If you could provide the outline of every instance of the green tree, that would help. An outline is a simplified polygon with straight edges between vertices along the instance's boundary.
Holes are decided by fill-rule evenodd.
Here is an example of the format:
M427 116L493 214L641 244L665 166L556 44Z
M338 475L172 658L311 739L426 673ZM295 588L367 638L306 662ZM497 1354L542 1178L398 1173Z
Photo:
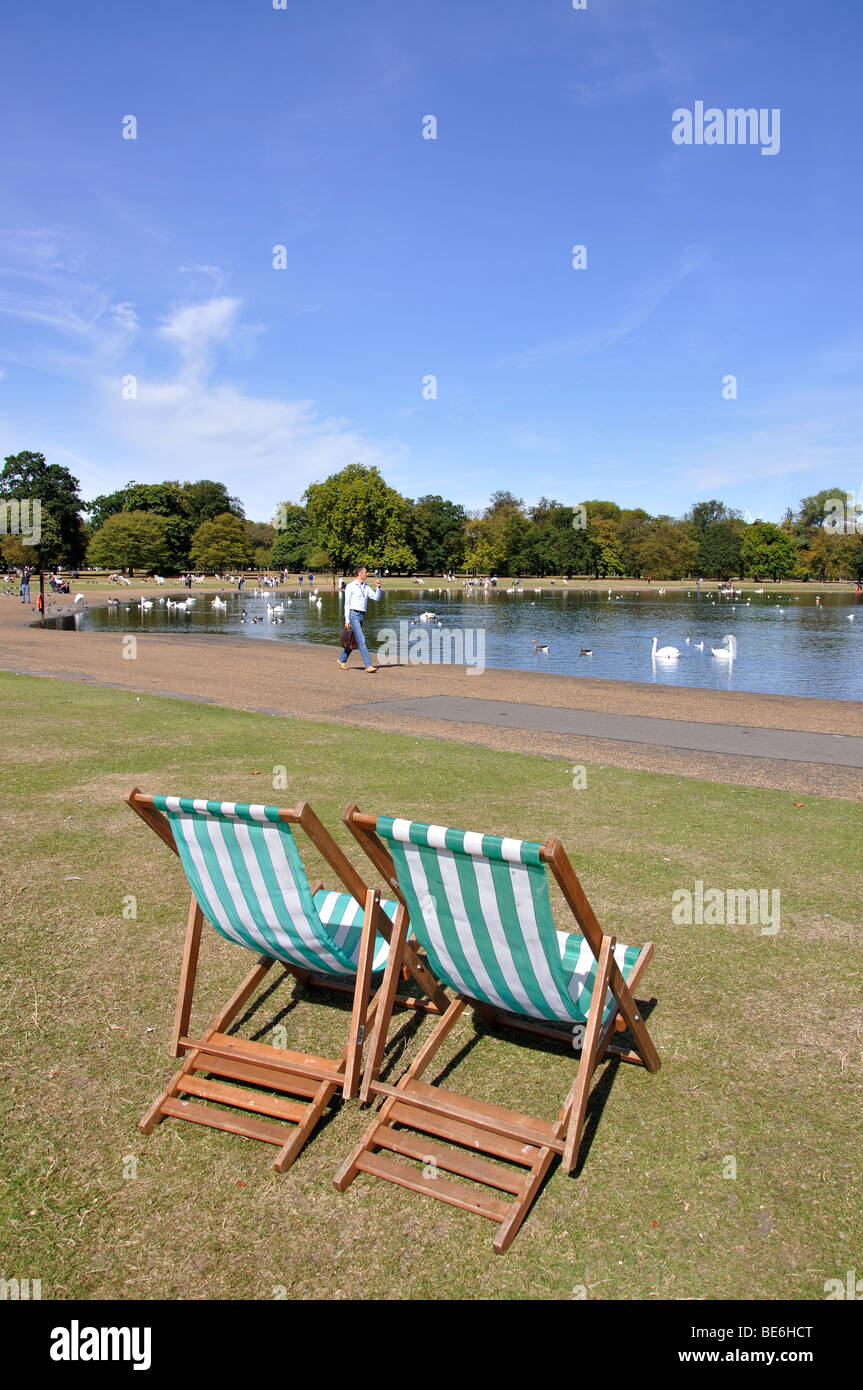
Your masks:
M706 577L710 576L720 580L727 580L742 573L742 544L746 529L745 525L740 519L728 519L715 522L702 532L698 539L698 548L695 566L696 574Z
M650 534L639 549L639 560L642 572L659 579L680 579L692 574L698 552L698 544L692 533L692 529L689 523L664 517L656 519Z
M801 545L797 552L796 576L822 581L843 579L852 577L855 571L854 560L857 536L844 534L829 534L819 527L807 545Z
M109 517L124 510L129 490L134 484L130 483L125 487L110 494L99 495L91 501L85 504L85 510L89 514L91 530L94 533L102 527Z
M127 484L124 510L149 512L167 519L166 534L168 544L168 555L164 567L177 571L187 568L193 527L186 510L182 488L178 481L166 481L161 483L143 484L134 483Z
M87 552L88 563L96 567L121 570L127 568L130 574L137 568L147 571L160 571L168 566L170 547L168 535L168 519L152 512L140 511L123 511L109 516L102 527L93 534Z
M249 544L249 553L255 556L254 562L257 567L272 567L272 549L276 536L275 526L267 522L255 522L245 519L243 522ZM257 558L257 551L266 552L267 560L263 566Z
M214 518L203 522L196 529L192 538L190 551L193 564L197 569L222 571L228 568L243 568L249 564L252 552L244 522L232 513L224 513Z
M758 521L747 527L741 546L741 556L743 568L746 575L757 579L768 576L775 581L789 577L794 571L797 563L797 550L790 536L772 523Z
M484 516L468 515L465 524L465 545L464 564L466 569L474 574L502 572L505 556L504 528L494 526L491 520Z
M650 537L652 518L644 509L622 509L617 527L617 535L620 547L623 574L638 578L642 573L640 554L642 544Z
M591 546L592 571L598 578L623 574L623 564L622 551L614 519L598 513L592 516L588 510L589 520L586 534ZM584 504L589 508L591 504Z
M846 489L838 488L826 488L811 496L802 498L792 522L792 528L797 535L804 535L808 532L822 526L826 518L835 511L835 506L831 505L840 502L844 510L846 499Z
M464 534L465 512L462 506L446 500L439 495L424 495L412 504L408 533L408 542L416 557L417 568L424 573L441 574L450 569L461 567L464 555Z
M615 502L600 500L590 500L583 503L589 520L600 519L616 522L620 520L621 514L621 509Z
M84 506L78 481L65 467L55 464L49 465L41 452L24 451L6 457L0 476L0 500L35 503L38 499L41 513L41 537L35 544L26 546L32 568L60 564L75 568L81 564L86 550L86 536L81 515Z
M272 565L278 569L298 570L304 568L315 545L314 534L310 525L306 509L291 503L285 503L277 507L274 528L275 537L272 546Z
M544 574L554 567L549 555L549 546L544 531L519 511L509 516L503 532L503 557L499 568L509 575Z
M309 485L304 497L309 521L319 547L329 555L334 566L343 571L361 562L371 567L384 567L396 551L408 569L415 568L416 560L406 541L411 509L406 499L387 485L377 469L356 463L350 465L320 483Z
M193 530L206 520L211 520L218 516L228 513L244 519L244 510L238 498L231 496L223 483L205 479L182 484L181 497L183 508Z

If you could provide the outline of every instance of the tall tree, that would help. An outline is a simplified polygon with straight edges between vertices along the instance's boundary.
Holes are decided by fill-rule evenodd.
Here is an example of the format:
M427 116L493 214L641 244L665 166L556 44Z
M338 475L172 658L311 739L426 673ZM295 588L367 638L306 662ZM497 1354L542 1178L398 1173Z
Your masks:
M127 569L130 574L137 568L149 572L158 571L168 567L170 556L170 544L168 535L169 519L149 511L123 511L109 516L102 527L93 534L87 552L88 563L95 567L120 570Z
M272 563L276 568L297 569L305 568L313 551L317 549L313 531L310 525L306 509L291 503L285 503L276 508L275 537L272 547Z
M758 521L748 527L741 545L741 556L745 574L756 579L768 576L775 581L789 577L794 572L797 561L797 551L790 536L772 523Z
M203 521L228 513L243 519L245 514L239 499L230 495L224 483L205 479L192 482L184 482L181 489L181 497L184 508L193 529L197 528Z
M657 578L675 580L691 575L697 558L698 546L689 523L677 521L668 517L657 519L648 538L640 546L639 557L642 572Z
M31 507L38 501L40 514L40 538L26 548L32 557L31 564L36 568L58 564L75 567L81 564L86 548L86 537L81 514L84 507L78 480L63 466L47 463L43 453L23 451L6 457L0 476L0 499L26 503Z
M360 563L375 567L411 569L417 562L407 543L407 532L410 514L409 504L396 490L388 487L377 468L355 463L328 477L324 482L310 485L304 496L308 517L319 547L330 556L334 567L343 570Z
M408 543L415 554L418 567L423 573L438 574L461 565L464 554L464 534L465 512L462 506L446 500L439 495L426 495L417 499L412 506L408 531Z
M230 512L200 523L192 538L190 552L193 565L198 569L222 571L227 568L241 568L247 566L252 558L253 550L243 521Z

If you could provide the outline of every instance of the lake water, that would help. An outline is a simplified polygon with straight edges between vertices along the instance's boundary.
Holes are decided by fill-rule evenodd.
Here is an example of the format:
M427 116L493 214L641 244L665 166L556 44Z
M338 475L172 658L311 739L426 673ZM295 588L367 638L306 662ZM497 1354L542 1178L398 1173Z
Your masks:
M377 634L433 610L446 631L463 630L484 639L486 666L638 681L666 685L855 700L863 699L863 606L853 593L824 595L822 606L815 606L815 594L756 594L737 604L711 592L627 593L619 596L596 584L590 591L575 583L537 594L529 584L522 594L465 592L459 587L383 593L377 605L370 602L365 626L372 653L380 643ZM253 590L222 592L226 608L212 608L213 593L199 590L191 611L169 609L162 600L184 598L186 592L147 592L154 607L141 612L139 594L125 592L119 608L87 608L74 624L82 631L149 632L204 635L237 634L254 641L308 641L336 648L342 624L340 603L330 590L319 587L320 607L293 587L255 598ZM680 649L680 658L669 665L651 658L652 637ZM710 649L722 647L727 633L736 636L737 656L731 662L714 658ZM282 623L267 617L267 603L286 606ZM533 639L549 647L548 653L534 654ZM579 656L579 647L592 648L593 656Z

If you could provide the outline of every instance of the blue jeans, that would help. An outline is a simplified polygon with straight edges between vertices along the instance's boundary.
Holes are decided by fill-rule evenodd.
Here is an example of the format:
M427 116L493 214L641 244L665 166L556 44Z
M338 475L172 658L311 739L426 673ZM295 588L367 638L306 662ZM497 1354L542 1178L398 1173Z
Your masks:
M28 603L30 600L30 590L29 581L24 581L21 585L21 597L22 603Z
M356 640L361 657L365 666L368 667L372 664L364 636L363 625L365 613L358 610L351 610L349 616L350 626ZM338 659L343 664L347 662L350 653L344 650Z

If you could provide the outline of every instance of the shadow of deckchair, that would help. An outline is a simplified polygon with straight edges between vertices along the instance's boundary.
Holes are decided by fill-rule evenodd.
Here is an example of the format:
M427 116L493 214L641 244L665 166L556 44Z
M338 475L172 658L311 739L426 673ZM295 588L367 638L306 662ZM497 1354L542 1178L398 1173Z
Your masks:
M372 977L388 963L394 921L401 921L396 969L406 969L430 1002L400 995L402 1005L441 1013L448 998L405 938L407 912L397 901L384 902L366 885L306 802L294 809L149 795L132 788L125 800L178 857L192 889L170 1054L185 1060L138 1126L147 1135L165 1117L182 1119L276 1145L275 1170L284 1171L295 1159L337 1093L349 1098L357 1093L365 1032L377 1013L380 991L370 999ZM261 996L247 1008L276 960L305 988L334 990L350 998L350 1023L345 1048L334 1059L265 1044L228 1031L240 1015L251 1020L262 1003ZM224 938L255 953L258 961L204 1034L195 1040L188 1035L204 917ZM291 827L301 827L341 882L342 889L333 891L308 881Z
M508 1248L558 1155L568 1173L576 1169L584 1134L592 1077L606 1055L657 1072L661 1062L633 996L654 949L630 947L603 933L560 842L552 837L545 844L459 831L400 819L363 815L352 804L342 818L407 911L411 929L437 977L455 991L455 998L395 1088L379 1080L379 1067L395 993L395 960L406 919L394 924L392 954L381 989L382 1002L372 1032L360 1096L364 1102L381 1095L385 1103L334 1178L341 1191L362 1171L490 1218L502 1227L492 1245L499 1254ZM489 1027L516 1028L535 1038L567 1043L581 1052L576 1076L553 1123L479 1100L420 1079L458 1018L469 1004ZM548 890L549 870L557 882L579 930L565 933L555 929ZM610 1075L593 1103L603 1109L613 1080ZM469 1186L439 1176L439 1169L468 1179ZM614 1038L628 1031L633 1045L615 1045ZM513 1198L486 1195L483 1185ZM432 1143L428 1136L445 1141L447 1149ZM481 1043L479 1031L470 1046Z

